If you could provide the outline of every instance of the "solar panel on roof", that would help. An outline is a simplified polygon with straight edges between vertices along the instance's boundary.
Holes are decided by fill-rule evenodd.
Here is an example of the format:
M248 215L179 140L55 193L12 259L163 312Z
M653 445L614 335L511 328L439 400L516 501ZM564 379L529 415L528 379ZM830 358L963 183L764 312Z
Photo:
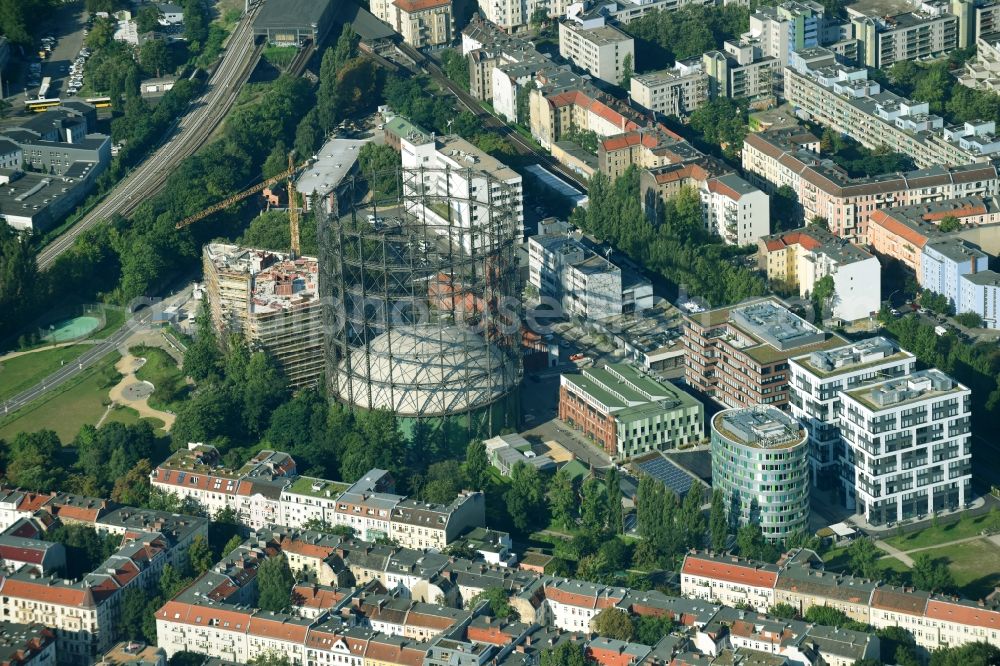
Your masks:
M641 471L658 480L681 497L687 494L694 482L691 476L664 457L659 457L637 464L637 466Z

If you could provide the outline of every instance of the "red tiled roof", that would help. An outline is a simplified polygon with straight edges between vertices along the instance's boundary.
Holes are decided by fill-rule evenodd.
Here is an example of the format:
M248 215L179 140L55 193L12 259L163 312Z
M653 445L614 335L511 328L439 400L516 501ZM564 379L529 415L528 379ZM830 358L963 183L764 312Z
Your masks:
M952 216L959 218L977 215L984 215L988 212L985 205L980 204L978 205L967 205L952 210L928 212L922 215L922 219L929 221L940 221L947 217Z
M305 583L295 584L292 591L292 595L295 605L318 609L324 609L331 608L337 604L344 596L335 589L323 588Z
M869 221L869 225L876 225L899 237L918 248L922 248L928 240L926 236L894 218L890 212L885 210L877 210L872 212Z
M94 607L94 598L87 590L81 587L69 587L50 585L42 582L7 579L0 580L0 594L7 597L25 599L57 605L76 607Z
M930 599L927 603L925 614L928 618L959 623L968 626L976 626L1000 631L1000 612L987 609L982 607L956 603L945 600Z
M41 565L43 561L46 551L45 547L21 547L9 545L0 545L0 559L33 564Z
M778 574L776 571L768 571L747 563L737 562L723 562L693 554L689 554L685 559L681 573L688 575L703 577L715 580L721 580L761 588L773 588L776 582Z
M717 179L713 179L708 182L708 188L710 192L722 194L732 200L737 201L741 199L741 194L734 190Z
M335 552L335 548L331 546L322 546L308 543L298 539L292 539L286 536L280 544L281 550L287 552L306 557L325 559Z
M249 635L299 643L304 643L308 630L308 625L283 622L279 620L255 616L250 619Z
M444 6L449 6L452 0L394 0L393 5L408 13L426 10Z
M252 616L248 613L230 610L219 607L201 606L178 601L169 601L156 612L157 619L197 626L213 626L218 630L239 631L246 631ZM213 619L218 621L213 623Z

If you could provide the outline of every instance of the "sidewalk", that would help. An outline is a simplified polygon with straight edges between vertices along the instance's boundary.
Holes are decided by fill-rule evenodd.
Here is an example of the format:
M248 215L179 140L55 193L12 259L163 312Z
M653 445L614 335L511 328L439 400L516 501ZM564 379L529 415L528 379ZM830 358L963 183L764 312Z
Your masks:
M881 540L879 540L874 542L878 548L886 553L902 562L908 567L912 568L914 566L914 562L912 558L904 552Z
M101 340L75 340L66 342L53 344L49 344L35 348L23 351L10 352L4 355L0 356L0 363L11 359L30 354L51 350L57 348L76 345L95 344L103 341Z
M135 409L141 417L150 417L163 421L164 425L163 430L169 432L175 420L175 415L152 408L148 404L148 396L137 399L129 398L126 394L126 388L139 382L135 375L135 370L142 365L137 364L138 358L129 353L121 358L116 365L116 369L123 375L122 380L109 390L109 397L115 403Z

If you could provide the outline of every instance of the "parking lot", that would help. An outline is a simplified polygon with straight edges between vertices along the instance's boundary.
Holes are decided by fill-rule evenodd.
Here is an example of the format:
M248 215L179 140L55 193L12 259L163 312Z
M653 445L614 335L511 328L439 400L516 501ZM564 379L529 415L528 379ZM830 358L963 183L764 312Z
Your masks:
M17 108L22 104L26 97L33 98L37 96L39 86L44 77L50 77L51 81L50 89L46 94L47 98L66 96L70 85L71 70L75 61L84 45L86 25L86 13L82 3L63 4L54 12L52 21L39 33L40 37L52 37L51 43L46 44L52 48L43 61L39 59L37 52L27 51L28 60L22 70L16 74L7 90L8 100ZM45 44L39 44L39 50L44 50Z

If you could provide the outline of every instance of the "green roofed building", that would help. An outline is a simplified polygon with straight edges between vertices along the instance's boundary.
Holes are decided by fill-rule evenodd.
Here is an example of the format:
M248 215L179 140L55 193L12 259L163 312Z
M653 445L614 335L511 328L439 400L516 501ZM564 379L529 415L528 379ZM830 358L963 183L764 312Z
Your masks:
M670 449L701 440L704 434L703 407L699 401L671 383L654 378L627 364L615 364L597 368L584 369L580 372L561 376L559 415L561 419L581 430L595 441L610 455L620 460L655 451Z

